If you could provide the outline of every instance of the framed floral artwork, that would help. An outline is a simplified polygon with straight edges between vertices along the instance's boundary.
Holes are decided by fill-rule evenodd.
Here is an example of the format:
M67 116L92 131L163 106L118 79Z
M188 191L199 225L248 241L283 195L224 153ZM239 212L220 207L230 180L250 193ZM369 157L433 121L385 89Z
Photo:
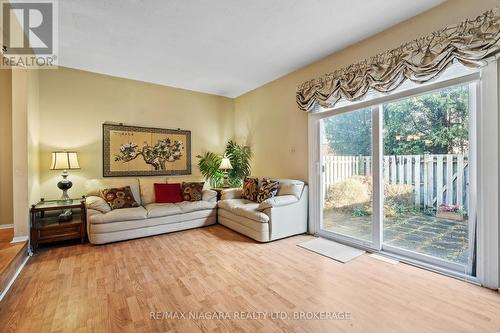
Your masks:
M164 129L104 123L103 128L103 177L138 176L179 175L191 174L191 132L187 130Z

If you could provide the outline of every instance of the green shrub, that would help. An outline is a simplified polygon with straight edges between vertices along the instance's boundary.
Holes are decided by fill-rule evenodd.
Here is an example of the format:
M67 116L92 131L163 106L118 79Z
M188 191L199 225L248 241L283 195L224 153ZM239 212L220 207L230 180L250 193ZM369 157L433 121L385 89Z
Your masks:
M373 213L369 210L365 208L367 207L358 207L354 208L351 214L355 217L362 217L369 216Z

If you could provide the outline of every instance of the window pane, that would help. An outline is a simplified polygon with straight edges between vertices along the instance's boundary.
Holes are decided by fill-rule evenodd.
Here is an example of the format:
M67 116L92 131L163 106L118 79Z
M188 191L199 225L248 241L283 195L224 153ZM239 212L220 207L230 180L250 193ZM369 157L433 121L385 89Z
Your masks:
M384 119L384 159L383 163L384 181L384 243L389 245L465 265L469 256L468 242L469 238L467 213L468 183L469 169L468 164L469 142L469 95L468 84L408 98L383 105Z
M371 241L372 237L372 119L370 109L363 109L330 117L322 120L323 137L322 150L324 172L323 183L324 194L323 207L323 218L322 229L361 239Z

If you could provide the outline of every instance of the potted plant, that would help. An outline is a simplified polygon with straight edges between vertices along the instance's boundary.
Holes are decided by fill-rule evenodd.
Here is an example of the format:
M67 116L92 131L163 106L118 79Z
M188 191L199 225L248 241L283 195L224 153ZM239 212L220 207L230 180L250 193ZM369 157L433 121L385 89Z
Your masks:
M436 217L440 218L453 220L460 221L464 221L466 216L466 212L463 206L459 205L449 205L443 204L441 205L440 205L436 214Z
M250 147L245 145L240 145L231 140L227 144L223 153L206 152L204 155L198 155L198 165L202 174L209 183L212 188L222 187L224 176L223 171L218 168L224 155L228 157L233 168L228 173L228 181L230 187L241 187L244 177L250 175L251 169L250 165L252 154Z

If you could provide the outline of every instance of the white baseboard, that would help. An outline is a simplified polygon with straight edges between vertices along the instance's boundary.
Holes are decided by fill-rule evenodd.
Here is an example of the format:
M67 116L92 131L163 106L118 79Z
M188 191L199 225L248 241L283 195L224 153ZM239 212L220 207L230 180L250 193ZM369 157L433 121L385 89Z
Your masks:
M0 295L0 302L1 302L11 287L22 270L25 266L30 256L26 256L26 258L25 259L16 272L9 283Z
M18 237L14 237L12 241L10 243L12 244L21 242L28 241L28 236L16 236Z
M7 229L14 228L14 225L12 224L1 224L0 227L0 229Z

